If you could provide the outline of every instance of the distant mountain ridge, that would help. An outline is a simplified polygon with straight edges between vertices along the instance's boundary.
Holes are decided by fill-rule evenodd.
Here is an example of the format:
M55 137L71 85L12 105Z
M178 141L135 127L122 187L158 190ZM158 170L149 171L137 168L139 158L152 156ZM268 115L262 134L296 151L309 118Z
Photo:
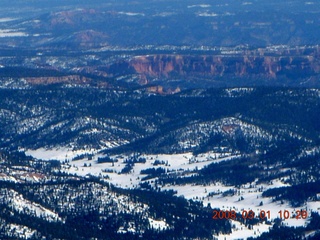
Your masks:
M81 86L95 86L103 88L128 89L144 88L148 91L163 94L175 93L185 89L200 88L254 86L320 87L320 49L318 46L300 47L293 48L285 47L272 49L262 48L250 50L242 49L240 51L232 48L227 52L217 49L215 53L204 52L199 54L194 53L182 52L176 54L158 53L146 54L148 50L125 52L124 50L119 51L119 55L113 55L109 52L90 52L90 54L83 53L67 56L57 56L45 55L35 56L29 55L20 57L20 63L12 63L10 56L0 59L1 68L0 73L3 84L13 78L17 80L22 79L30 86L52 85L56 84L65 85L72 84ZM138 52L146 53L138 55Z
M231 47L243 44L258 47L264 47L272 45L318 45L318 31L319 23L318 14L320 7L319 2L306 2L302 0L291 2L289 7L287 2L271 1L266 0L250 2L244 0L238 1L218 1L199 4L191 0L185 1L157 1L149 2L141 0L135 2L121 1L106 3L99 1L84 3L78 1L54 2L32 1L32 5L21 1L12 4L18 6L11 8L5 3L3 16L13 18L12 20L0 21L0 25L3 30L0 34L0 45L23 46L38 48L73 50L86 50L103 46L111 46L132 47L140 45L156 45L227 46ZM20 6L20 10L14 10Z

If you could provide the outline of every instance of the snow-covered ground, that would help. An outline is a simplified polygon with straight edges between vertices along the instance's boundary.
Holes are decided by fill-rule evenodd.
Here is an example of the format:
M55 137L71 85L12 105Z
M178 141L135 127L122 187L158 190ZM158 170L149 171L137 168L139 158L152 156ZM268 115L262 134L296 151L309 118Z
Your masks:
M268 232L271 226L266 224L265 223L253 226L252 230L248 228L242 224L236 221L232 221L233 229L232 228L232 233L227 235L228 234L222 234L218 236L214 236L219 240L226 240L241 239L245 239L249 237L256 237L260 235L264 232Z
M31 239L33 235L36 231L29 228L25 226L15 224L11 224L7 226L10 228L6 231L14 233L13 234L13 237L15 237L23 239Z
M294 218L296 211L306 210L310 216L311 210L320 212L320 202L309 202L304 206L298 209L291 207L288 203L280 204L277 202L273 202L271 198L262 198L261 194L263 193L258 190L263 188L263 191L269 188L284 186L284 184L279 181L275 181L272 185L268 185L264 184L252 186L243 186L239 189L229 186L225 186L221 183L217 183L205 186L199 185L170 186L165 187L165 189L173 189L178 191L177 195L183 195L188 199L199 200L203 201L204 206L210 204L212 208L217 208L223 211L227 211L234 210L238 213L245 215L245 211L249 212L251 210L254 212L256 217L260 218L260 213L263 217L263 210L266 216L271 215L268 220L272 221L276 218L281 218L285 226L305 226L309 219L298 219ZM272 225L267 224L264 222L254 226L252 229L249 229L239 222L232 220L232 225L234 225L232 234L228 235L223 235L215 236L219 239L240 239L252 236L258 236L265 232L267 232ZM236 191L236 195L222 196L222 193L231 189ZM284 211L288 211L291 217L287 219L284 218ZM219 193L219 194L211 196L207 196L210 192ZM282 215L278 212L282 210ZM261 202L263 206L259 206Z
M28 34L25 34L27 33L21 31L17 31L13 29L0 29L0 37L21 37L28 36Z
M2 198L6 198L1 200L4 201L8 201L10 206L12 206L16 211L21 212L28 212L38 217L40 217L40 216L45 218L49 221L62 221L62 219L55 213L50 210L47 209L38 204L25 199L22 195L17 192L13 190L11 190L6 194L4 194Z
M16 18L10 18L6 17L8 18L0 18L0 23L13 21L18 19Z
M169 226L165 221L161 220L155 220L151 218L148 218L149 222L153 229L155 229L164 230L168 228Z
M74 151L64 148L47 150L43 149L33 150L28 150L27 154L37 158L46 160L55 159L63 161L70 160L67 164L63 164L64 171L69 173L76 174L81 176L92 175L103 177L108 181L119 187L126 188L137 188L146 175L141 173L141 171L149 168L162 168L166 170L167 174L187 174L193 170L200 169L209 164L214 162L229 161L240 156L229 153L220 153L210 152L196 156L191 153L176 154L140 155L139 158L144 158L146 163L135 163L131 171L125 174L121 173L126 164L124 161L132 156L120 155L110 156L115 162L101 163L97 163L98 158L104 156L95 150L84 150ZM221 183L217 182L211 184L203 185L188 184L184 185L171 185L162 186L162 190L167 190L171 189L176 190L178 196L182 195L186 198L195 200L202 201L204 206L210 204L212 208L218 208L221 210L234 210L239 213L251 210L253 211L258 218L263 210L271 218L267 220L273 221L276 218L281 218L279 211L282 211L282 216L283 224L287 226L305 226L308 222L308 218L304 219L297 219L293 217L297 210L307 210L309 215L311 210L320 212L320 202L309 202L304 206L298 209L292 208L286 201L282 204L275 202L270 198L262 198L262 192L270 188L288 186L279 180L275 180L268 184L255 184L255 183L243 185L239 188L232 186L226 186ZM237 239L246 238L252 236L258 236L267 231L272 225L263 222L249 229L238 221L231 220L233 228L232 234L215 236L219 239ZM73 157L85 153L89 153L94 155L90 161L86 158L75 161L70 161ZM153 220L149 219L150 224L156 227L163 229L167 226L165 222ZM288 211L291 218L285 219L283 215L284 211ZM227 194L227 191L233 191L233 194ZM147 180L152 184L154 179ZM162 163L155 166L155 162Z
M61 147L62 148L46 149L42 148L34 150L29 149L25 151L26 155L29 155L37 159L48 160L58 160L60 161L71 160L75 157L82 154L93 154L97 152L95 149L91 149L75 150L69 148Z

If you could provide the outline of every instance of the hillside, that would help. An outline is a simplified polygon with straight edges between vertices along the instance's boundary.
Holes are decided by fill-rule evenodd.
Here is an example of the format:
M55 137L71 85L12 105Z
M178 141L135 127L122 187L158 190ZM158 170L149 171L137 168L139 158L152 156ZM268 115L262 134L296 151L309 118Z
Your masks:
M316 237L317 206L319 199L319 106L319 89L271 88L229 88L183 91L173 95L161 95L132 91L120 91L86 88L62 88L42 87L38 89L1 89L1 147L3 151L1 170L1 184L3 210L1 214L3 236L21 237L25 235L67 237L66 231L77 236L99 237L106 230L118 237L161 236L184 238L192 236L206 239L243 234L250 236L274 233L268 230L269 226L277 226L278 209L292 212L290 219L279 219L292 227L300 227L299 234L304 237L308 229L313 230ZM232 209L240 216L222 223L212 220L213 209L224 210ZM245 209L254 211L256 215L253 221L245 221L241 215ZM82 231L84 225L72 225L79 221L99 228L89 233ZM267 222L258 218L261 210L270 211ZM303 218L296 219L298 209L303 209ZM168 211L163 211L165 197L168 202ZM7 229L19 228L20 236ZM106 212L121 213L116 219ZM157 224L162 230L154 232L153 224ZM26 218L33 219L32 224L24 224ZM171 204L178 200L179 211ZM137 212L129 208L138 210L142 203L146 206ZM117 196L111 203L108 199L113 195ZM195 227L196 222L206 229ZM47 231L40 226L50 226ZM288 227L278 231L288 232ZM126 221L121 223L122 213ZM57 228L64 231L50 231ZM189 209L183 210L182 205ZM25 157L24 153L32 157Z

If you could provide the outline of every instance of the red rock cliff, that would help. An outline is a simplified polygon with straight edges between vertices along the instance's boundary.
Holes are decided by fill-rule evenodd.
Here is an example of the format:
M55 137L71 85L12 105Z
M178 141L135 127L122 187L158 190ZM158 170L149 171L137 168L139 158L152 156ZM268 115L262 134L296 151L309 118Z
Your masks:
M277 76L284 75L292 77L306 76L320 73L320 63L318 58L313 56L285 56L283 57L277 56L206 56L174 55L149 55L147 56L139 56L132 59L129 64L133 67L136 72L147 77L156 78L163 77L161 78L184 76L225 76L223 75L240 77L238 76L254 75L266 78L276 78Z

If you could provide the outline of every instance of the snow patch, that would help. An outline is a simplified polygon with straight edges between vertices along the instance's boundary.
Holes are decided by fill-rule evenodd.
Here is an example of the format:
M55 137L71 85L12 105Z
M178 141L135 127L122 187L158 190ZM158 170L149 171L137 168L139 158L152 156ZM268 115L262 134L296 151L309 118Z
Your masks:
M59 148L51 149L40 148L35 150L29 149L25 151L26 155L32 156L33 157L37 159L46 160L58 160L60 161L71 160L75 157L79 155L86 154L93 154L97 152L97 150L93 149L89 149L75 150L68 148L63 147Z
M130 16L144 16L146 15L142 13L128 12L118 12L118 14Z
M28 34L24 32L14 31L16 30L10 29L0 29L0 37L23 37L28 36Z
M169 226L165 221L161 220L155 220L151 218L148 218L150 226L154 229L161 230L161 231L163 230L167 230L165 229L169 228Z
M17 18L0 18L0 23L12 21L17 20Z
M194 8L198 7L203 8L208 8L212 6L208 4L199 4L197 5L190 5L186 7L190 8Z

